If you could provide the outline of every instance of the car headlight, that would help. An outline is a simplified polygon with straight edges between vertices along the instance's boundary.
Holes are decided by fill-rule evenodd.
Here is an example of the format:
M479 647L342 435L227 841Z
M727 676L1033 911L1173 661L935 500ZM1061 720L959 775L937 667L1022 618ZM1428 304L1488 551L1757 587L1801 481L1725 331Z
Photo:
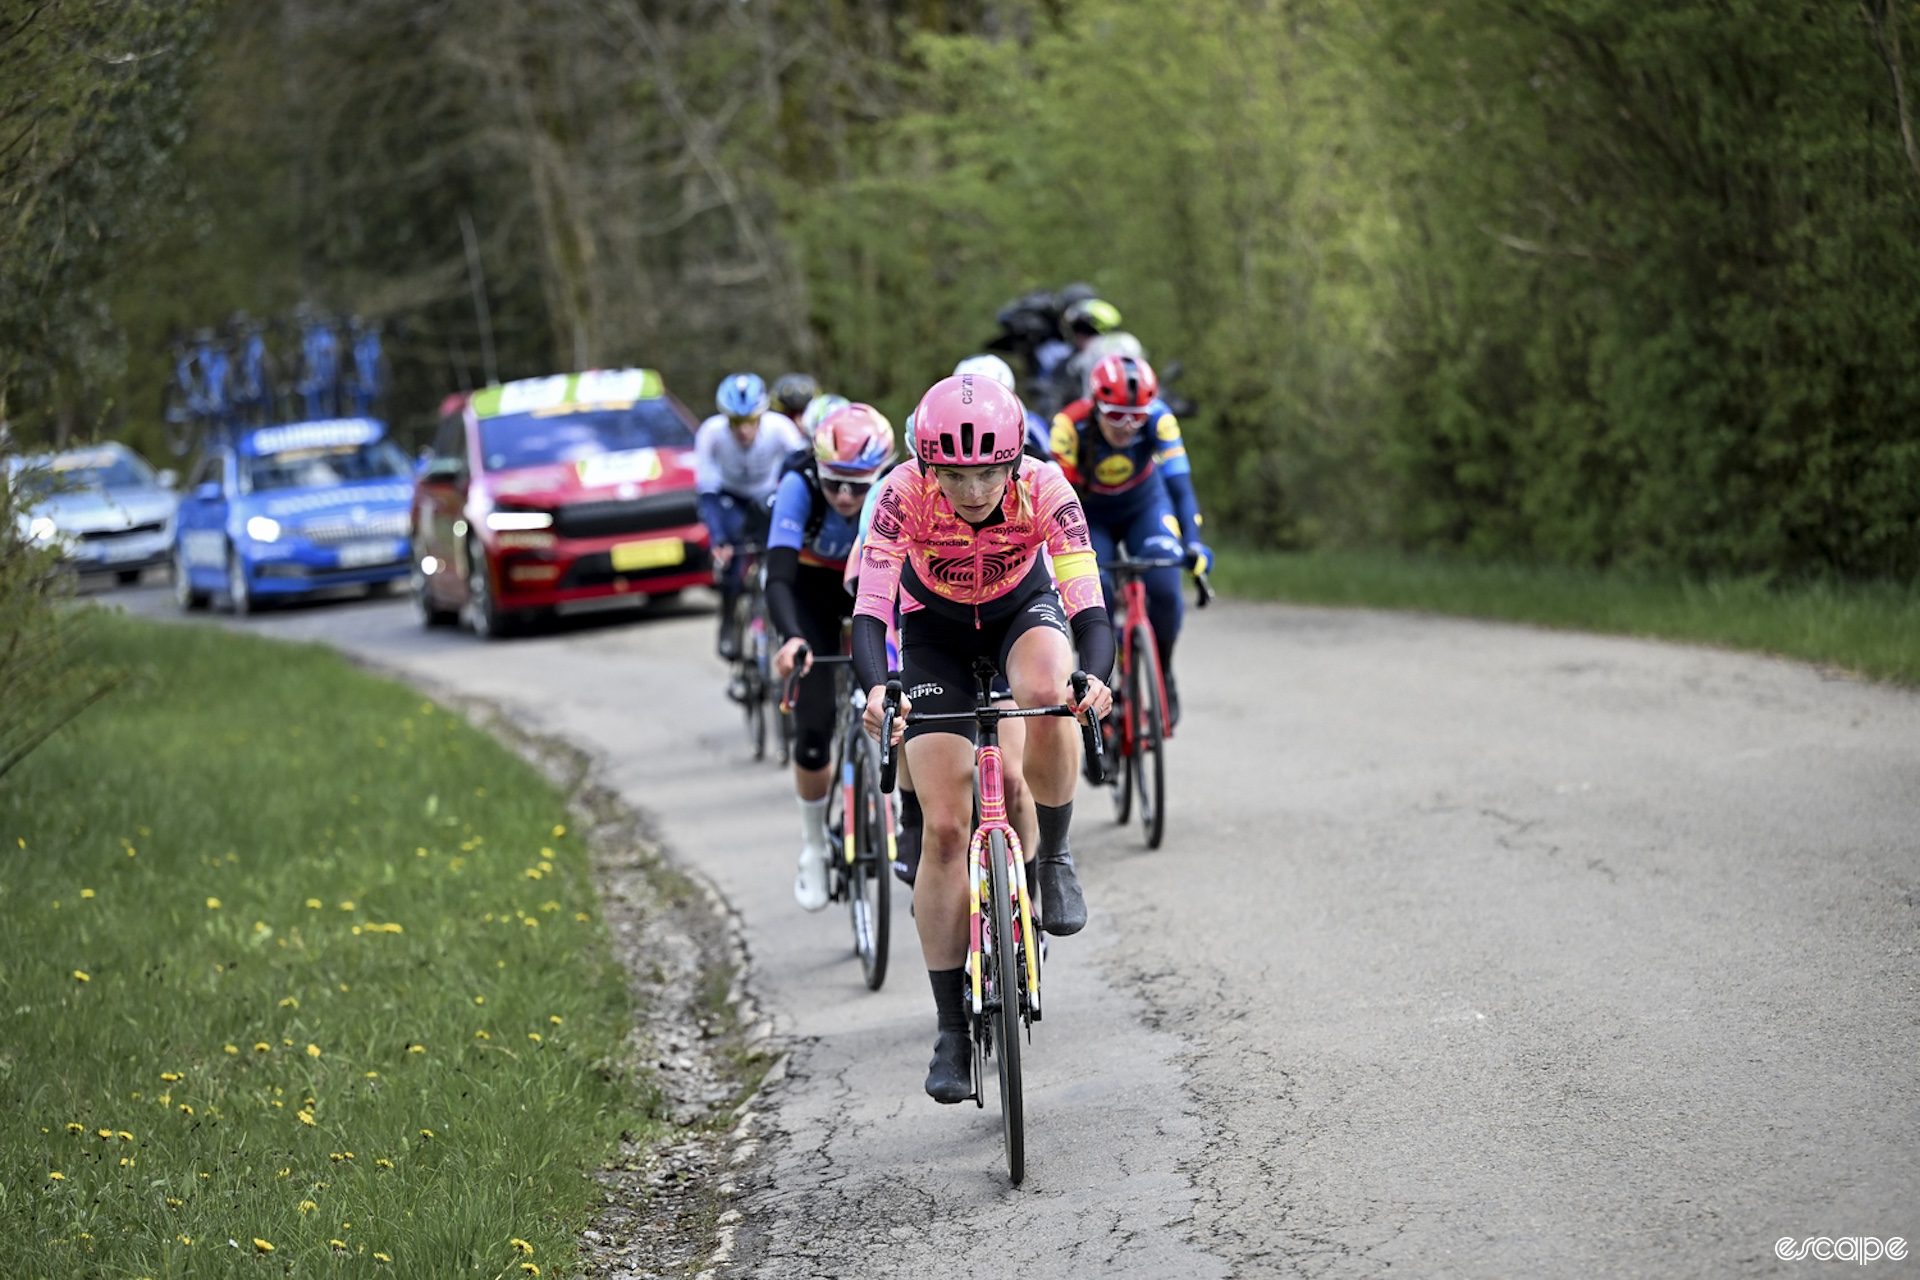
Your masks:
M486 518L487 527L494 531L524 531L550 528L554 522L553 516L550 512L532 511L493 511Z
M277 521L265 516L253 516L246 522L246 531L251 539L261 542L275 542L280 535L281 527Z
M52 543L57 538L58 530L56 522L49 516L39 516L31 520L28 529L29 538L34 544L44 546Z

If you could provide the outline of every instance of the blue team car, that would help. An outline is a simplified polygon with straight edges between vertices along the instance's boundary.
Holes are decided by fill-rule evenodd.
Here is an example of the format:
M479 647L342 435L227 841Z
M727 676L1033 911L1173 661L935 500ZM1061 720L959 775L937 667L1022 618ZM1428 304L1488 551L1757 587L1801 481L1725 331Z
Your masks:
M208 446L179 504L173 557L176 598L184 610L203 606L211 599L233 613L245 615L263 600L294 598L334 586L363 585L376 592L407 578L411 568L409 508L413 490L411 462L375 419L351 418L285 424L246 431Z

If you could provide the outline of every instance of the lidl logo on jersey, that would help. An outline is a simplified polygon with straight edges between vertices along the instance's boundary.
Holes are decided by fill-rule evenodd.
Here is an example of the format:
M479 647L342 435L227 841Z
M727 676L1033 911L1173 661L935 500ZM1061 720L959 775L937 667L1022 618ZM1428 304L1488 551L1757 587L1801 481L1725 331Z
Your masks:
M1119 486L1133 476L1135 469L1133 462L1126 455L1116 454L1103 459L1095 468L1094 477L1096 483L1106 486Z
M1177 421L1171 413L1162 415L1157 424L1156 433L1159 441L1171 443L1181 438Z

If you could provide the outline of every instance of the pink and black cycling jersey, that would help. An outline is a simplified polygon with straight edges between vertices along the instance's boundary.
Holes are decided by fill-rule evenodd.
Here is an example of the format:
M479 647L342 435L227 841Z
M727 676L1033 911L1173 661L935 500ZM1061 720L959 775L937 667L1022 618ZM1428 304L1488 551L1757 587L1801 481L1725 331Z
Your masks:
M976 626L1051 585L1043 550L1050 554L1061 601L1069 617L1104 604L1085 516L1074 490L1057 469L1025 456L995 517L977 528L955 513L933 476L914 461L895 468L883 483L860 555L859 592L854 613L889 623L897 600L903 616L927 608L957 619L970 617Z

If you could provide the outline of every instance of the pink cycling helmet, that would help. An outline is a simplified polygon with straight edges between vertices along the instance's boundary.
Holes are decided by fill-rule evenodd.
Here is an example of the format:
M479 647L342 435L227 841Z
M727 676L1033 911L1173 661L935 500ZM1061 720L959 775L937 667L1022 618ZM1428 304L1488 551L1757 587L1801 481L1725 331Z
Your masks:
M817 423L813 439L816 462L821 472L856 482L871 483L894 457L897 448L892 424L876 409L863 403L852 403L833 410Z
M925 393L912 415L915 451L923 466L981 466L1017 462L1022 454L1025 437L1025 412L1018 395L992 378L977 374L958 374L940 380Z

